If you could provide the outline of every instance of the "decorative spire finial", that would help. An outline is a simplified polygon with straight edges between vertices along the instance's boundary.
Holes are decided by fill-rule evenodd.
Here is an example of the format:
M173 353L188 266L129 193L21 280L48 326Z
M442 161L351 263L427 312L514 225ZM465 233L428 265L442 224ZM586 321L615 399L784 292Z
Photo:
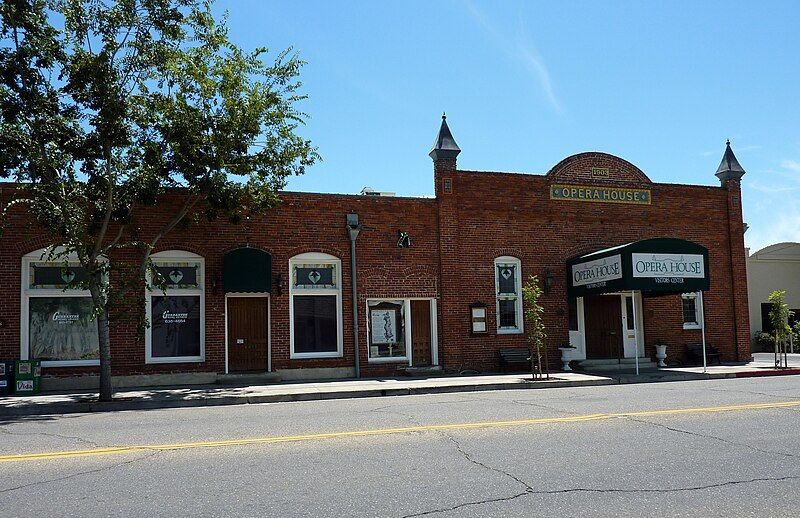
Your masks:
M717 170L716 175L723 183L728 180L740 180L745 173L745 171L739 163L734 154L730 144L730 140L726 138L726 148L721 162Z
M433 160L446 159L455 160L460 152L460 149L456 143L448 126L446 120L446 113L443 111L441 126L432 150L429 155Z

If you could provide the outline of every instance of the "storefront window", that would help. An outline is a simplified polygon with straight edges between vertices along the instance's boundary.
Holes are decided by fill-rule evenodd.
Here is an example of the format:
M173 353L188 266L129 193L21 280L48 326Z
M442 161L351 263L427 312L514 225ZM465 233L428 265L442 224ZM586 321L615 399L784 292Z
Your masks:
M94 318L92 300L88 291L75 288L85 279L86 272L77 262L75 257L67 257L56 262L48 261L48 250L41 250L27 255L23 259L23 283L21 300L23 315L21 334L21 358L38 359L46 366L78 366L99 364L99 344L97 322Z
M500 257L495 260L495 275L497 295L497 323L498 333L522 333L521 275L521 265L518 259L511 257Z
M189 252L171 251L153 254L154 268L158 275L148 275L150 289L147 293L147 303L150 325L146 334L146 362L151 363L164 363L204 361L204 293L203 278L204 274L203 259Z
M395 301L368 301L369 356L370 360L379 359L407 359L405 328L405 304L403 300Z
M200 324L200 295L186 296L171 295L173 296L152 296L151 301L151 334L152 338L151 353L153 358L193 357L201 355Z
M293 299L294 337L295 352L304 353L325 353L336 352L338 347L337 338L336 297L331 295L319 296L311 296L295 295Z
M310 253L297 256L290 260L290 276L291 280L290 291L290 320L291 346L290 357L297 358L342 357L342 324L340 262L337 258L326 254Z

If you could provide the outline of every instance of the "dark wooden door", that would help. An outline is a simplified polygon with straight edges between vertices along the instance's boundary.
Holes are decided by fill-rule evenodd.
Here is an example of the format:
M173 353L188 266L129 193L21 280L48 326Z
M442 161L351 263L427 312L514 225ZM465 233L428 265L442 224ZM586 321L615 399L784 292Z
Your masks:
M584 298L584 313L586 333L586 348L587 358L599 359L618 358L622 355L622 326L621 303L619 296L589 296Z
M267 370L268 366L268 297L230 297L227 302L228 320L228 360L230 372L262 372Z
M412 357L412 362L413 366L430 366L432 361L431 352L432 343L431 322L431 302L428 300L411 300L411 313Z

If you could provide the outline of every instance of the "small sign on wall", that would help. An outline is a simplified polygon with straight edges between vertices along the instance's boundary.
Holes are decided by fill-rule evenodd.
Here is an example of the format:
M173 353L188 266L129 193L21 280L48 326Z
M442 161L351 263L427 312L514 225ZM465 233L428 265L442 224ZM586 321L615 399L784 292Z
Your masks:
M610 178L609 168L591 167L591 178L599 178L601 179L606 178Z
M486 306L471 306L471 313L472 333L475 334L480 333L484 333L487 331L486 320Z

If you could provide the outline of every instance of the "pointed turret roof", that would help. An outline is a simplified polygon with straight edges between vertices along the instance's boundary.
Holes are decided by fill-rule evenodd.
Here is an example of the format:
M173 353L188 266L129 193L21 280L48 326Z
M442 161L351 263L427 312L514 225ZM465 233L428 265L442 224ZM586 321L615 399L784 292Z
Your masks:
M432 150L430 151L429 155L433 160L444 159L455 159L461 151L454 139L450 130L446 122L446 114L443 113L441 126Z
M739 163L732 150L729 139L726 142L726 148L721 162L715 174L722 181L733 179L739 180L746 173Z

